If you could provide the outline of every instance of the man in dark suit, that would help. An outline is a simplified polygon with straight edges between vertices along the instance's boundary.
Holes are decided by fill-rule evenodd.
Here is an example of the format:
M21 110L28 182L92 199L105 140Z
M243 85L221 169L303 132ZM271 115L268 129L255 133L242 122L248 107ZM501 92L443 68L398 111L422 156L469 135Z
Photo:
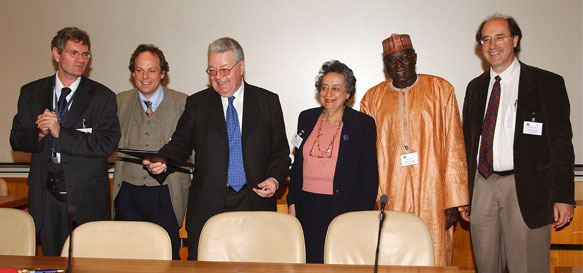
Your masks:
M276 211L276 201L275 196L280 183L284 183L289 171L289 149L281 107L277 95L264 89L248 84L243 80L245 65L243 50L236 40L226 37L217 40L209 45L207 71L212 87L189 96L187 100L184 112L178 123L170 142L161 149L160 153L182 159L186 159L194 148L196 169L191 187L187 208L186 227L188 234L189 259L196 259L199 235L204 224L211 216L227 211L250 210L267 210ZM163 176L172 171L162 162L151 162L145 159L144 163L152 173Z
M64 242L69 234L68 213L74 214L76 225L91 221L110 219L110 199L107 160L114 150L120 137L120 128L116 113L117 111L115 94L105 86L82 76L91 57L89 37L85 31L72 27L68 27L59 31L51 42L53 58L57 64L57 71L55 75L32 82L22 87L18 103L18 113L14 116L10 139L13 150L32 153L28 182L29 188L29 210L35 221L36 230L40 233L44 256L59 256Z
M515 55L519 50L521 31L513 18L495 16L483 22L476 35L476 40L481 46L483 55L492 68L468 83L463 110L463 126L468 167L471 208L471 218L468 210L462 211L462 217L471 223L471 235L478 272L503 272L507 262L509 272L549 272L550 229L553 222L557 230L567 225L572 220L574 200L574 156L571 127L569 117L569 103L564 82L561 76L520 62Z

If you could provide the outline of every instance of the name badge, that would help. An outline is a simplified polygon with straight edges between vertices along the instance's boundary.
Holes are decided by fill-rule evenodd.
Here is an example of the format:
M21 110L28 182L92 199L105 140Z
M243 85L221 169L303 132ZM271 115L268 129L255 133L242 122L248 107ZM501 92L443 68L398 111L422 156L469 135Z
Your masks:
M92 132L92 128L79 128L75 130L85 133L87 133L91 134Z
M417 152L415 152L411 153L403 154L399 157L401 157L401 163L402 167L419 164L418 163L418 156Z
M525 121L524 123L523 130L523 134L534 135L541 136L542 134L543 123L530 121Z
M303 143L303 139L299 134L298 136L297 134L293 136L291 141L294 146L298 149L300 148L302 141Z

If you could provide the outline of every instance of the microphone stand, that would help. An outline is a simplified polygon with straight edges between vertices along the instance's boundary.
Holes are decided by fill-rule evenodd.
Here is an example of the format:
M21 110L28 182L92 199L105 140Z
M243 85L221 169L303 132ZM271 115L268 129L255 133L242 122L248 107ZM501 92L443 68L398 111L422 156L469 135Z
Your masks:
M381 204L380 213L379 227L377 239L377 243L375 256L374 269L374 273L377 273L378 269L378 260L380 243L380 239L382 230L382 226L384 218L384 212L385 206L388 200L387 196L386 195L382 195L380 199Z
M69 218L69 237L68 252L68 256L67 267L65 273L70 273L71 271L72 250L72 245L73 235L72 237L74 219L76 210L74 206L69 206L68 214Z

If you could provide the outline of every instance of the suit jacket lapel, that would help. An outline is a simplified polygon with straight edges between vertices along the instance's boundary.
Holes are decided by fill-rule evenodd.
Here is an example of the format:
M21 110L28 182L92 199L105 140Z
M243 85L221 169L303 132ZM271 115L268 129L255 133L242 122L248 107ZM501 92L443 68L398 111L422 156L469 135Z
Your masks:
M518 102L516 111L515 128L515 137L522 134L522 124L519 124L526 120L530 120L532 113L532 109L536 109L537 95L534 91L534 85L532 84L535 80L532 75L528 66L520 62L521 68L519 81L518 96Z
M260 107L257 103L257 99L255 96L255 91L249 84L243 83L245 84L244 89L243 117L243 122L241 123L242 129L242 148L246 147L246 142L251 131L253 131L253 128L257 128L256 122L262 118L258 116L257 108Z
M161 120L160 133L164 140L169 140L176 126L170 122L165 122L163 121L172 120L177 117L170 116L171 111L168 109L174 105L175 105L175 97L169 92L167 88L163 87L163 99L160 105L164 104L168 107L160 107Z
M207 108L209 120L210 127L215 127L219 136L220 136L228 147L228 138L227 134L225 117L222 104L220 95L213 89L211 88L212 93L209 97L208 103L209 107Z
M49 78L43 85L41 92L39 92L40 98L41 103L42 101L41 109L39 109L39 114L43 113L45 108L54 111L53 102L54 97L53 96L55 81L56 73L55 76Z
M336 170L337 175L342 172L341 170L348 168L343 165L346 164L351 160L345 160L350 158L350 138L352 134L351 128L360 128L359 124L353 124L353 117L350 108L349 110L347 105L344 110L342 121L343 125L340 137L338 156ZM339 181L336 178L335 181ZM346 136L346 139L343 137Z
M118 117L122 117L119 119L120 123L120 127L123 128L122 132L130 132L131 128L131 122L136 103L136 100L138 100L138 90L134 89L132 93L128 96L126 100L117 102L119 106L118 111ZM118 146L123 148L127 148L129 140L126 133L121 135L120 141Z
M72 104L65 122L64 127L68 128L72 128L76 121L86 109L89 103L91 98L90 93L91 92L90 87L88 81L85 77L82 77L79 85L74 95Z
M476 109L471 117L472 121L472 128L471 132L473 140L478 141L482 131L483 120L487 106L486 107L488 92L489 82L490 80L489 71L485 71L479 78L473 91L473 95L471 103L469 106L470 109Z

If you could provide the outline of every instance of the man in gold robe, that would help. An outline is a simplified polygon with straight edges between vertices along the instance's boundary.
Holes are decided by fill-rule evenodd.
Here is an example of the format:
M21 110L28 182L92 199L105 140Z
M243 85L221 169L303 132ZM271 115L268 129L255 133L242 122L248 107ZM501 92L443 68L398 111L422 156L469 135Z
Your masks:
M453 86L442 78L430 75L416 74L415 69L417 57L408 34L394 34L383 41L383 60L390 79L370 88L361 102L361 111L373 117L377 126L377 149L379 169L379 197L385 193L388 197L387 210L408 212L417 215L426 222L433 236L436 265L443 266L450 264L453 250L453 229L459 209L468 205L467 173L464 143L460 116Z

